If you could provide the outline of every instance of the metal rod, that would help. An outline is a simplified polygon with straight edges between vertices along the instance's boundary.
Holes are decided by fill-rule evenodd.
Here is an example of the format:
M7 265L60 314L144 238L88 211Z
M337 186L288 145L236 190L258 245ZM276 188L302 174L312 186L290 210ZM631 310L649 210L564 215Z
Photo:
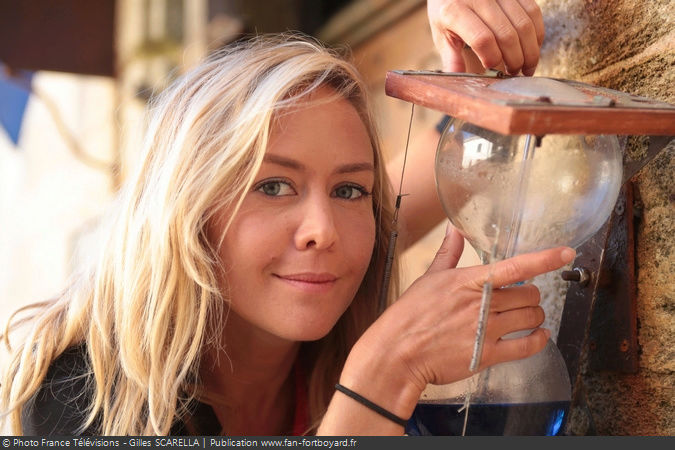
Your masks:
M399 186L399 189L395 205L395 209L392 221L392 229L387 250L384 273L381 288L379 302L379 311L382 312L386 309L393 262L398 234L397 226L400 207L402 197L406 194L402 194L402 188L405 169L414 113L415 104L412 102L411 112L406 142Z

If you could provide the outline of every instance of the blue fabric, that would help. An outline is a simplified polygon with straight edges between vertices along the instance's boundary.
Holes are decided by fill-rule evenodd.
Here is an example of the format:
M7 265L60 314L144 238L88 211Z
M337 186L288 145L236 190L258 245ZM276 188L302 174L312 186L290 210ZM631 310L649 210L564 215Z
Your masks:
M12 76L8 75L7 67L0 63L0 124L7 133L14 145L18 145L23 118L30 93L31 85L34 72L24 71L20 71Z

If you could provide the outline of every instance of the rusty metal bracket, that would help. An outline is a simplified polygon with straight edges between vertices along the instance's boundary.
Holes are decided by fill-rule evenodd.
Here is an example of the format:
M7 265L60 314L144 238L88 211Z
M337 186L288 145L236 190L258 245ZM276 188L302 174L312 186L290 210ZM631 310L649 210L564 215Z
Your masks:
M621 193L614 210L612 227L609 233L605 254L598 277L597 295L592 313L589 334L589 367L596 371L610 370L622 373L636 373L638 368L637 315L636 304L634 226L633 203L633 185L628 181Z
M614 213L597 233L577 249L577 257L574 262L574 267L586 270L590 275L588 284L572 283L567 292L557 340L557 345L565 361L573 388L573 394L577 389L577 382L581 357L590 326L590 319L597 296L599 280L598 274L605 258L605 251L610 229L614 218Z
M580 363L584 350L588 350L589 368L593 370L609 370L632 374L638 370L638 358L634 239L633 186L630 179L663 149L673 141L674 136L649 136L648 149L641 158L624 160L624 184L613 212L604 226L590 239L577 249L577 257L574 263L574 269L588 274L585 283L572 282L567 293L557 340L557 344L565 360L573 387L573 399L579 387ZM568 273L565 278L577 278Z
M588 278L585 283L574 281L578 277L568 276L572 281L568 290L561 320L557 343L567 367L572 387L572 404L577 406L583 399L583 384L581 374L582 359L586 353L589 369L597 371L614 371L624 373L635 373L638 369L638 356L636 298L634 270L633 185L629 182L623 186L614 210L605 225L590 239L578 249L574 265L576 271L586 273Z

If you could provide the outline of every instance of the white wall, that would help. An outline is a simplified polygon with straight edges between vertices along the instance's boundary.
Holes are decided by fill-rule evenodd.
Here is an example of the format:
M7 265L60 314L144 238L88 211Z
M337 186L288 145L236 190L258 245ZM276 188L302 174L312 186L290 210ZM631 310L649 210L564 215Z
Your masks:
M38 95L31 95L25 113L18 146L14 145L4 132L0 132L0 322L3 326L12 312L20 306L54 296L65 287L66 279L78 263L81 247L93 244L89 236L99 216L112 198L112 182L109 172L88 166L75 156L72 147L58 130L57 123L60 120L79 146L93 158L108 162L112 160L117 132L113 121L115 89L113 79L52 72L39 72L33 82ZM48 104L54 105L55 118L48 108Z

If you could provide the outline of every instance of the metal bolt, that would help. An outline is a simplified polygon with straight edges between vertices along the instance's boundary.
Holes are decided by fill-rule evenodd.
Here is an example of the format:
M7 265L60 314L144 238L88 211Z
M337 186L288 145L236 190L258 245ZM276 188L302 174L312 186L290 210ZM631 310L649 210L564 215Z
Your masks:
M561 274L562 279L566 281L575 282L579 283L580 286L586 286L590 279L590 274L587 269L581 268L574 268L573 270L567 271L563 271Z
M627 352L629 348L629 345L627 340L625 339L623 339L620 345L620 351L623 352Z
M580 274L576 271L573 270L569 271L563 271L561 274L562 279L566 281L573 281L577 282L580 281Z
M535 147L537 148L541 147L543 138L545 136L536 136L535 141Z
M613 107L616 105L616 101L614 99L600 95L597 95L592 98L593 104L600 106Z

